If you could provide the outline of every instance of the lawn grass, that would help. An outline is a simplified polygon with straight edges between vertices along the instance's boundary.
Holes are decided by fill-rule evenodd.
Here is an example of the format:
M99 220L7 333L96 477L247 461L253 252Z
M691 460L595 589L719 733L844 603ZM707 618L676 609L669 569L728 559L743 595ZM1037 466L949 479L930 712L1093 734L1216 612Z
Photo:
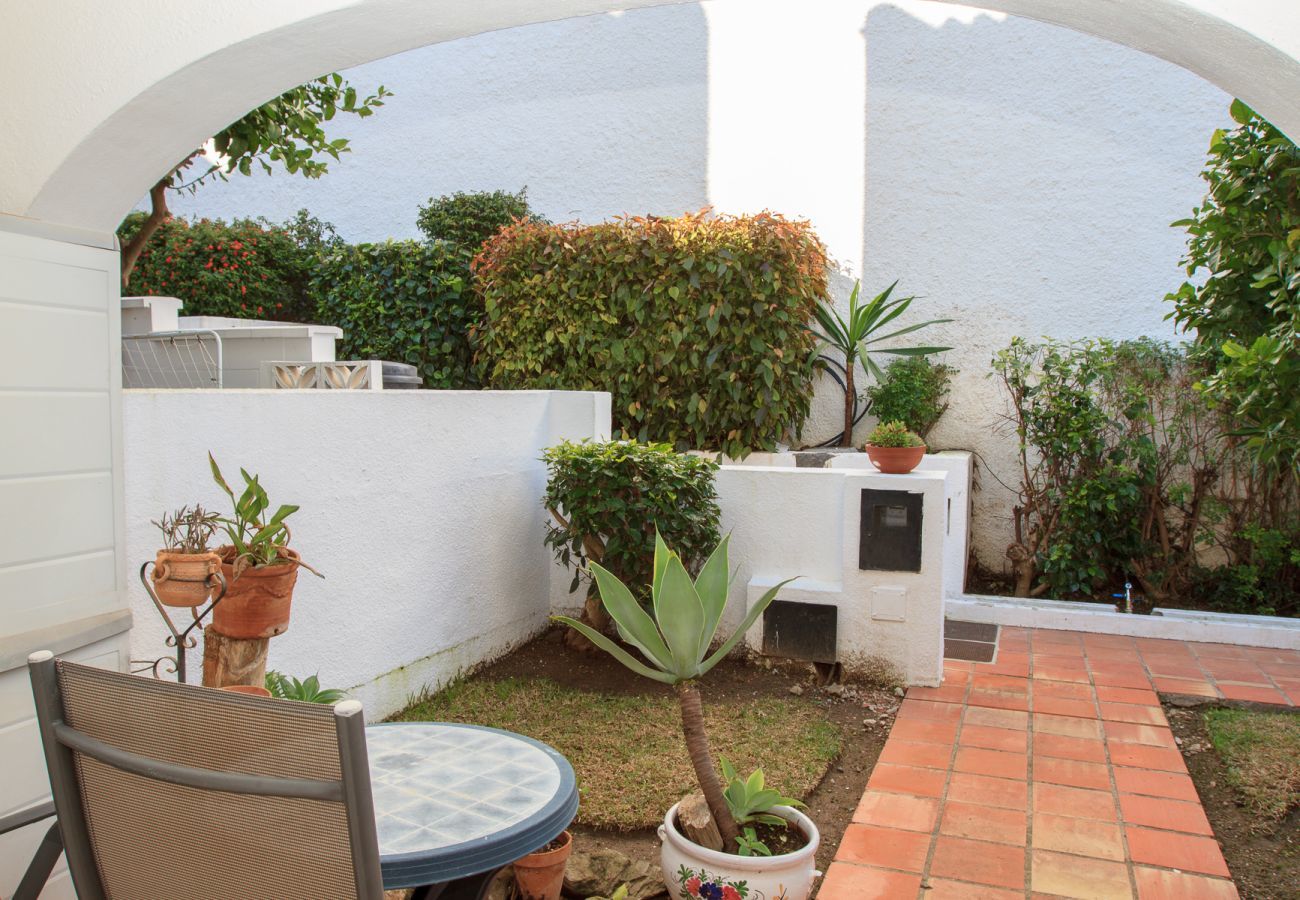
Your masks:
M1212 743L1227 767L1229 779L1242 795L1248 806L1264 826L1276 824L1292 809L1300 807L1300 714L1260 712L1249 709L1213 709L1206 714L1207 727Z
M507 729L542 741L562 752L574 767L581 793L578 823L622 831L655 827L672 804L697 788L681 734L679 711L675 696L668 690L652 695L608 695L569 688L543 679L467 680L417 702L393 718L401 722L430 720L471 723ZM705 696L705 716L714 753L727 756L743 773L761 765L770 786L794 797L804 798L819 782L841 747L838 729L812 703L759 696L740 705L710 704Z

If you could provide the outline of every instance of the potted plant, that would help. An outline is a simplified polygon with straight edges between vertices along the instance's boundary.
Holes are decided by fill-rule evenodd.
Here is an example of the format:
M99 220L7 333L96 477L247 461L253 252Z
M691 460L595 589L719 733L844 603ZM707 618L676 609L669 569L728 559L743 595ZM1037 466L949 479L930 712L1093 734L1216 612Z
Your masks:
M514 862L512 870L521 900L559 900L563 885L565 868L573 847L572 834L566 829L544 847Z
M882 474L906 474L912 471L921 461L927 449L923 439L900 421L879 423L869 436L864 448L871 461Z
M677 898L761 896L801 900L811 892L819 834L812 821L763 787L761 772L746 779L743 791L735 785L734 770L728 765L724 771L730 783L725 788L713 761L704 722L698 680L722 660L792 578L773 587L751 606L738 629L713 652L709 652L725 607L729 590L728 538L724 538L692 580L684 564L656 532L649 613L643 608L626 585L596 562L589 564L605 609L617 627L619 636L645 659L640 660L600 632L572 618L555 616L636 673L674 687L678 697L686 746L706 806L721 838L722 851L710 849L687 839L677 825L678 803L667 811L661 830L661 863L666 884ZM741 831L742 825L753 825L759 813L767 817L766 825L779 820L788 830L789 851L764 856L755 843L765 843L757 832Z
M207 546L220 526L219 516L196 505L183 507L152 522L163 534L163 548L157 551L151 577L153 590L159 601L167 606L192 608L202 606L210 598L213 588L212 577L221 571L221 557Z
M282 504L268 520L269 500L257 477L241 469L246 488L237 500L213 456L208 454L214 480L232 501L234 512L233 517L220 519L232 544L218 548L228 587L224 598L213 610L212 628L225 636L240 639L270 638L287 631L293 591L300 566L321 577L319 573L303 562L298 553L287 546L292 535L284 521L300 507Z

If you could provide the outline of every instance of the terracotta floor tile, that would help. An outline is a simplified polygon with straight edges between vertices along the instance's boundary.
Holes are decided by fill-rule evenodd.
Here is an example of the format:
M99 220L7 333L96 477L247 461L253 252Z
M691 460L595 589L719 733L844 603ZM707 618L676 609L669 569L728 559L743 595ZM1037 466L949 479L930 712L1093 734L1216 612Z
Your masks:
M1096 898L1100 900L1114 900L1132 897L1127 867L1124 863L1062 854L1045 850L1033 850L1031 860L1031 887L1035 892L1069 898Z
M1228 683L1219 680L1218 687L1224 697L1229 700L1248 701L1281 705L1288 705L1288 698L1283 694L1274 688Z
M960 720L963 708L960 703L934 702L908 698L901 705L896 716L897 720L956 722Z
M975 707L968 707L965 712L963 723L992 727L1023 730L1028 727L1029 717L1027 712L1021 711Z
M1028 735L1026 731L969 724L964 724L958 738L960 745L1023 753L1027 751Z
M977 670L971 682L971 689L1024 694L1029 692L1029 683L1028 679L983 672Z
M1145 670L1140 667L1123 666L1119 667L1099 667L1093 667L1093 683L1098 686L1106 685L1136 689L1151 689L1151 681Z
M1026 841L1027 817L1025 811L950 801L944 807L940 824L940 833L949 835L1024 846Z
M1045 813L1115 822L1117 816L1114 796L1108 791L1078 788L1046 783L1033 783L1033 813Z
M855 823L847 826L835 857L836 861L870 865L919 873L924 869L931 839L929 834Z
M925 893L926 900L1024 900L1024 892L1004 890L985 885L979 885L943 879L928 879L929 888Z
M867 786L870 790L937 798L942 797L947 771L928 768L878 763L873 770Z
M1090 677L1081 660L1078 666L1070 666L1034 663L1032 675L1034 679L1042 679L1056 681L1080 683L1090 683Z
M1099 739L1103 737L1101 723L1095 719L1091 719L1035 713L1033 717L1033 732L1038 733L1056 734L1069 737L1092 738Z
M838 861L831 864L817 894L818 900L895 900L915 897L920 888L920 875L887 870Z
M1158 704L1154 705L1137 704L1122 702L1113 702L1102 700L1099 705L1102 719L1112 721L1163 726L1167 726L1167 720L1162 709ZM1157 696L1151 691L1151 696Z
M1158 678L1162 677L1195 680L1206 680L1206 674L1196 662L1177 663L1147 658L1146 662L1148 670L1153 676Z
M1108 721L1103 723L1104 732L1108 741L1133 743L1176 750L1177 746L1170 728L1125 722Z
M1025 779L1027 775L1028 762L1026 754L971 747L958 747L954 767L955 771L985 775L1002 778Z
M1161 693L1214 697L1219 696L1213 685L1206 681L1158 676L1154 676L1152 680L1157 691Z
M877 763L921 767L945 770L949 768L953 753L952 745L889 740L878 758Z
M923 742L953 744L955 740L958 726L956 722L946 722L922 720L895 721L889 733L889 739Z
M1212 835L1213 831L1200 803L1122 793L1119 797L1123 820L1128 823L1154 828L1206 835Z
M1111 786L1109 767L1105 765L1071 760L1042 757L1034 757L1033 781L1100 790L1109 790Z
M1201 661L1201 667L1217 682L1227 681L1237 683L1265 686L1271 685L1270 679L1258 665L1246 660L1221 660L1211 659Z
M1098 698L1103 704L1107 702L1148 706L1158 706L1160 702L1157 694L1153 691L1146 689L1125 688L1108 685L1097 685L1096 691ZM1103 707L1103 717L1105 717L1104 706Z
M1007 888L1022 889L1024 885L1025 848L941 835L937 839L929 871L934 876L963 880Z
M938 688L916 687L909 687L906 693L907 699L925 700L938 702L955 703L960 703L964 700L966 689L966 683L945 683Z
M1028 695L996 691L985 691L972 688L967 697L967 704L972 707L982 707L1006 710L1027 711L1029 707Z
M944 660L944 668L943 683L967 683L972 675L974 664L970 662L949 660Z
M1237 900L1239 893L1232 882L1188 873L1154 869L1138 866L1134 870L1139 900Z
M1235 645L1188 641L1186 646L1199 658L1219 658L1248 659L1249 655L1246 648Z
M1033 709L1035 713L1096 719L1097 714L1097 704L1090 700L1081 700L1053 697L1040 697L1036 692L1033 701Z
M966 802L1024 811L1028 808L1028 787L1025 781L1005 779L967 773L954 772L950 778L947 796L948 801Z
M1112 765L1158 770L1179 773L1187 771L1181 752L1177 750L1108 740L1107 745Z
M1187 774L1114 766L1113 771L1116 785L1121 794L1126 793L1175 799L1199 803L1199 797L1193 783Z
M1165 831L1154 830L1138 826L1126 826L1126 834L1131 858L1134 862L1230 878L1229 872L1217 842L1213 838Z
M930 833L934 830L938 816L939 802L933 799L901 794L884 793L867 790L854 813L852 822Z
M1041 813L1035 813L1032 822L1032 848L1076 854L1089 857L1123 861L1125 857L1124 847L1120 826L1116 823L1097 820Z
M1033 755L1100 763L1106 762L1106 751L1104 742L1098 739L1086 738L1077 738L1046 733L1036 733L1033 739Z
M1074 682L1062 682L1047 680L1035 680L1033 684L1033 695L1036 701L1045 697L1055 697L1064 699L1092 701L1094 695L1094 689L1090 684Z

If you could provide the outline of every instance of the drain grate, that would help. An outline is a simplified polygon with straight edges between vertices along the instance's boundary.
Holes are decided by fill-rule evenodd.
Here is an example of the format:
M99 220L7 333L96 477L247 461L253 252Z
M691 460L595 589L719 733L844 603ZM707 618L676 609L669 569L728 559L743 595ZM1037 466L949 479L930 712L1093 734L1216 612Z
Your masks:
M944 658L978 662L993 662L996 652L999 626L985 623L972 623L944 619Z

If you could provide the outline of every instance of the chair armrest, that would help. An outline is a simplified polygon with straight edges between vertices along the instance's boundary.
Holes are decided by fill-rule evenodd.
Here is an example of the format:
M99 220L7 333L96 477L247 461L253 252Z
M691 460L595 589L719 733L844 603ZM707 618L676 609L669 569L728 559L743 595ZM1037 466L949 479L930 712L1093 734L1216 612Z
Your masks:
M40 804L0 818L0 834L4 834L17 829L56 815L56 811L53 801L47 801Z

